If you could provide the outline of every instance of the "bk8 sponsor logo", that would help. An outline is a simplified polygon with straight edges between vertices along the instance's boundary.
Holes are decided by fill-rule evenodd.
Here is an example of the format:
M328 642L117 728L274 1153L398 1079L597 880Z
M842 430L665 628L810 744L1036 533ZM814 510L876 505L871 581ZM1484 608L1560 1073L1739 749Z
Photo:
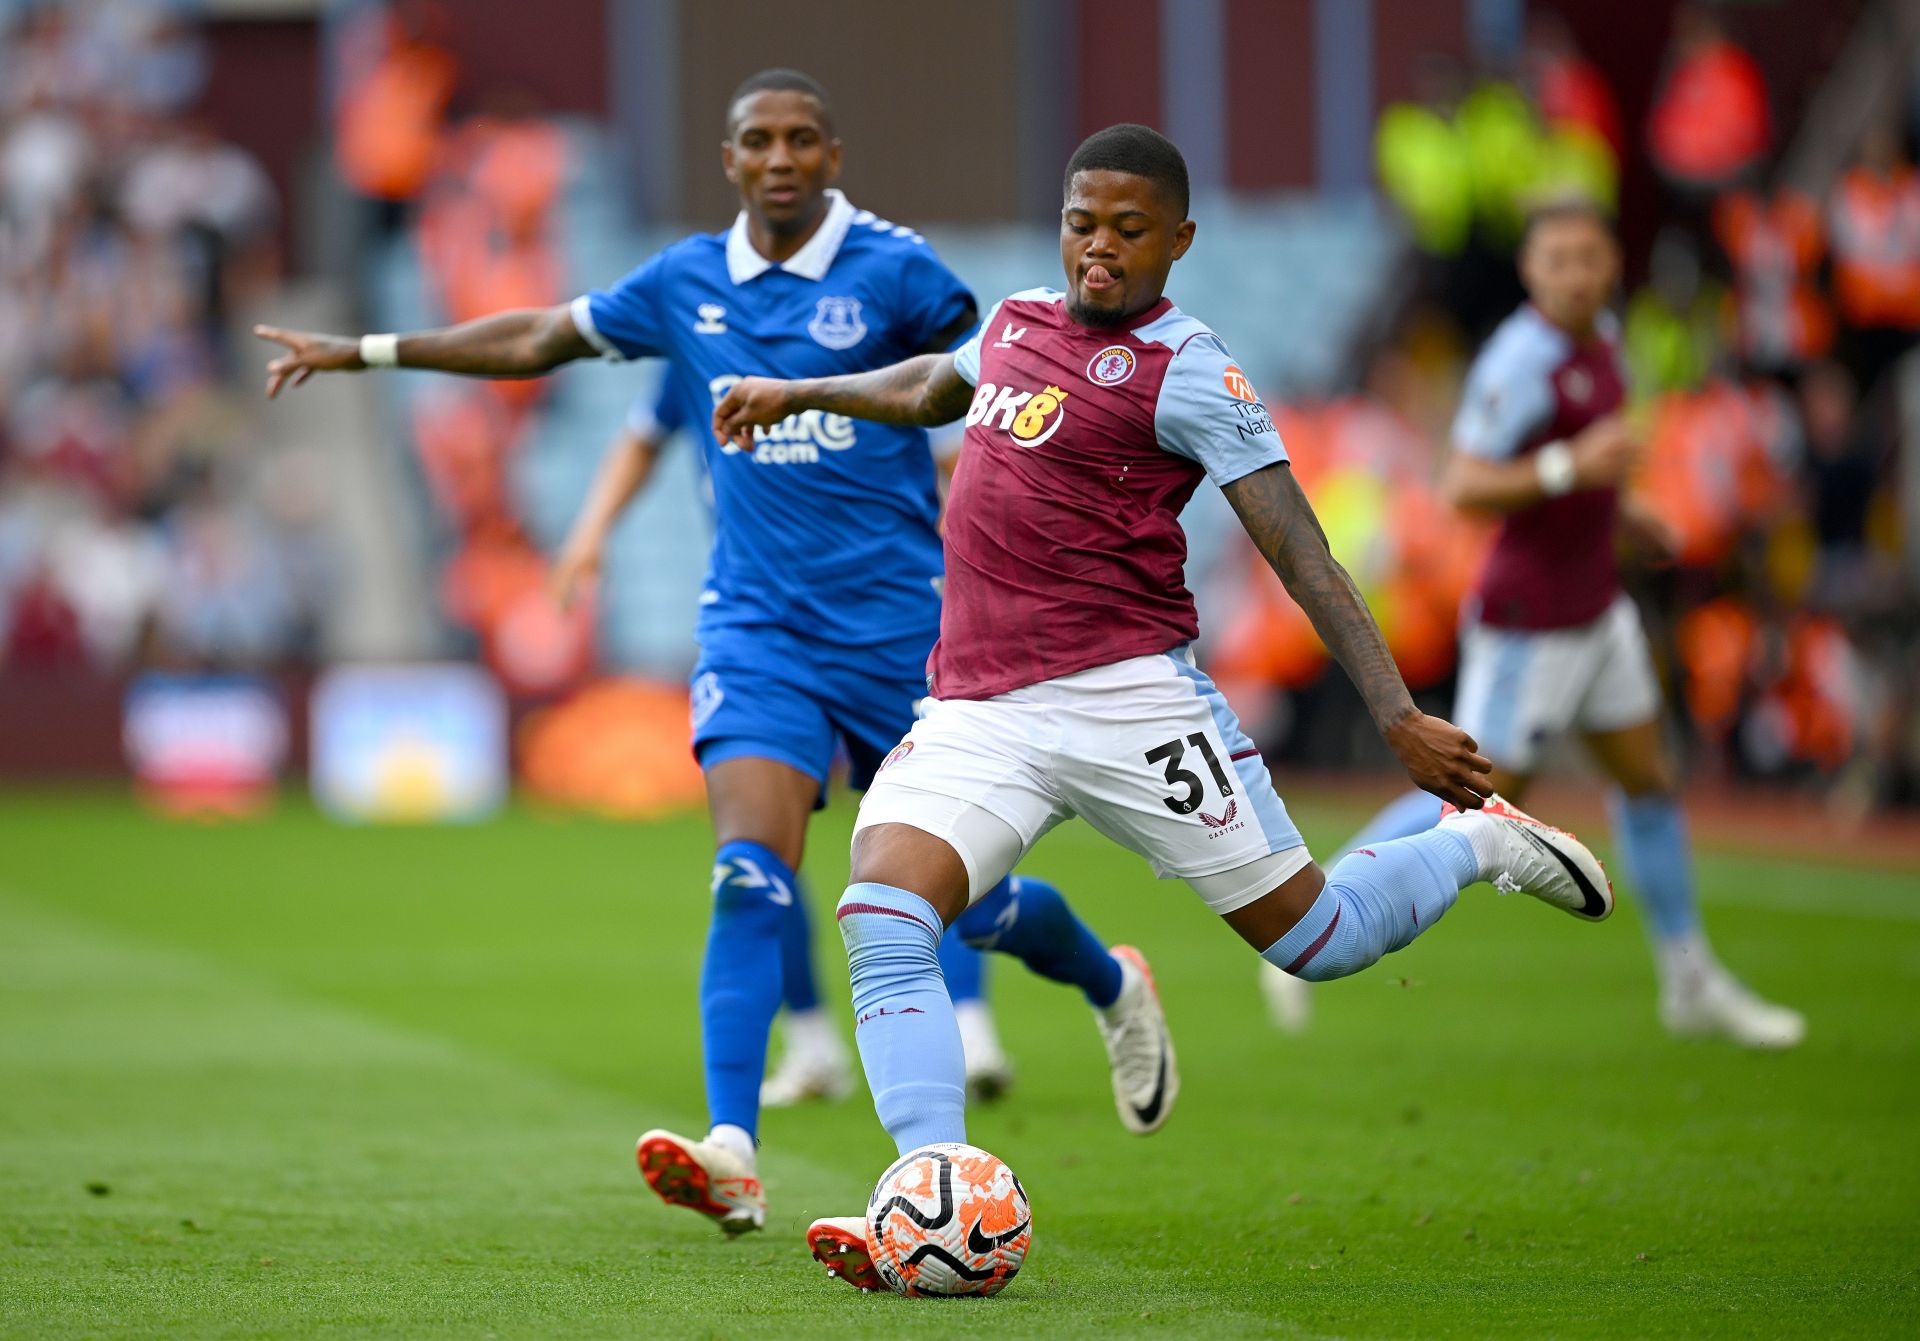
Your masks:
M967 427L980 426L1008 433L1020 446L1036 447L1046 442L1059 428L1065 417L1064 404L1071 394L1058 386L1048 385L1038 392L1027 392L982 381L976 390L965 419Z
M818 462L822 450L838 452L852 447L857 439L854 421L843 415L808 410L789 416L773 426L754 428L755 447L751 458L755 463L780 465ZM742 379L740 375L725 375L710 380L709 389L715 405L719 403L730 389ZM742 449L729 440L720 447L724 455L740 454Z

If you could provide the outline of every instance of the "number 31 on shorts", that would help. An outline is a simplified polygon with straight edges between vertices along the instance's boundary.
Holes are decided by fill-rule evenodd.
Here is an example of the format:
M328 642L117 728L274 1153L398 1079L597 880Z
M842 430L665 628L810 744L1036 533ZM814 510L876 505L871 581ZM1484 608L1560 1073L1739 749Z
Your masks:
M1170 786L1182 789L1184 795L1164 797L1163 802L1175 815L1188 815L1199 807L1205 796L1205 783L1199 775L1181 766L1189 744L1199 750L1223 799L1235 794L1230 780L1205 732L1195 732L1185 737L1172 739L1146 752L1144 758L1149 765L1165 764L1164 779Z

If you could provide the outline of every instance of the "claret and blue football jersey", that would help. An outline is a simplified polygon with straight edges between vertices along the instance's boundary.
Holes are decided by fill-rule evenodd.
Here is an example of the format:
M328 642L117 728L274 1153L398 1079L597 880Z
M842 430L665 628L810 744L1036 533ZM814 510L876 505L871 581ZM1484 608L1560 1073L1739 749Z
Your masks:
M878 425L811 410L758 433L752 453L701 434L714 494L717 528L699 626L703 643L729 627L774 625L848 648L931 642L937 630L942 566L935 473L924 430ZM571 311L582 335L609 359L663 356L691 418L701 417L744 375L801 378L871 371L920 353L975 311L972 296L915 231L857 209L836 190L820 229L791 259L775 264L753 250L743 214L728 233L694 236L662 251L612 287L576 298Z

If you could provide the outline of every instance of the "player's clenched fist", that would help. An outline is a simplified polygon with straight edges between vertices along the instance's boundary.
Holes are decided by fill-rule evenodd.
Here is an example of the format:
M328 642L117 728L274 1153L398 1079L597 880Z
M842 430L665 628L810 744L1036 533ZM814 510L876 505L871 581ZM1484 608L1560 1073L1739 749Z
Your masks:
M1571 443L1575 472L1575 485L1581 488L1601 488L1617 485L1625 479L1638 462L1639 444L1624 415L1615 413L1600 418L1574 436Z
M255 336L287 346L288 351L272 360L267 369L266 396L272 400L285 385L300 386L315 372L362 370L367 366L361 356L358 342L335 336L256 325L254 331Z
M1445 720L1418 712L1389 728L1385 737L1416 785L1464 810L1479 808L1490 787L1491 762L1477 753L1477 744L1465 731Z
M791 382L748 376L736 383L716 406L713 418L713 428L717 438L724 443L730 441L744 452L753 450L752 429L756 426L769 426L779 423L791 413L790 396Z

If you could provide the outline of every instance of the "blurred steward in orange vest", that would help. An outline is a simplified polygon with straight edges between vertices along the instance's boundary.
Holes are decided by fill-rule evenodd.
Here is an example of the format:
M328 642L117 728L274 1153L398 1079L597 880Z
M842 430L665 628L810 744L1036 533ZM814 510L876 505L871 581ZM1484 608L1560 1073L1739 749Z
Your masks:
M1791 478L1801 448L1799 420L1778 387L1761 378L1743 386L1725 378L1714 378L1695 392L1670 392L1655 402L1641 489L1649 505L1674 532L1678 562L1684 567L1715 569L1730 561L1741 538L1765 531L1792 501Z
M443 119L457 80L456 60L437 38L446 29L444 12L426 0L401 0L389 13L370 9L346 38L342 85L336 108L335 161L343 179L363 197L396 204L414 200L425 185L439 155Z
M1920 178L1906 160L1896 131L1879 125L1865 135L1855 165L1840 178L1828 202L1835 300L1847 333L1844 347L1850 367L1860 387L1869 393L1887 367L1911 346L1920 332Z
M1543 11L1528 16L1525 61L1530 87L1542 119L1551 131L1581 129L1608 147L1616 168L1625 153L1620 113L1613 93L1601 71L1579 51L1564 20L1559 15Z
M1754 60L1728 37L1716 18L1703 5L1685 4L1676 11L1668 67L1652 107L1649 124L1650 149L1657 169L1682 191L1712 192L1730 185L1760 165L1770 145L1772 131L1764 77Z
M1815 283L1825 246L1819 205L1803 194L1784 187L1770 198L1748 189L1723 195L1713 210L1714 230L1734 272L1739 352L1746 362L1764 371L1791 374L1825 355L1833 345L1834 325L1831 312Z

